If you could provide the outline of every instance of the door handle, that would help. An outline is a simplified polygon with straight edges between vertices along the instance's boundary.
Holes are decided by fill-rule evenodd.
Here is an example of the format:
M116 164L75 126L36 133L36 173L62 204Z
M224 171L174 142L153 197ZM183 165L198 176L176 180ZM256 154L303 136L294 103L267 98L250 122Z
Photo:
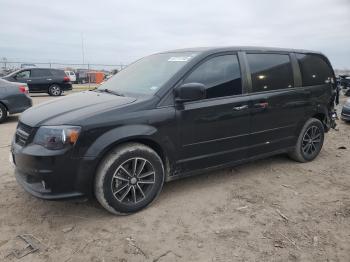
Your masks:
M233 108L233 110L238 111L243 110L248 108L248 105L240 105L242 106L237 106Z
M260 108L263 109L268 108L269 103L267 102L262 102L254 104L255 109L256 108Z
M27 80L27 82L31 82L31 80Z
M53 79L48 79L46 80L51 81Z

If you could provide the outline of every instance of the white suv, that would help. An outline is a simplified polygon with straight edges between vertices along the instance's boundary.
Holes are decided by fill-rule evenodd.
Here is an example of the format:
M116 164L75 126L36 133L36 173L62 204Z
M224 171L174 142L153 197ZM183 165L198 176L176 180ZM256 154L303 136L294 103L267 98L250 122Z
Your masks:
M65 71L66 74L69 78L72 83L75 83L76 81L76 76L74 72L72 71Z

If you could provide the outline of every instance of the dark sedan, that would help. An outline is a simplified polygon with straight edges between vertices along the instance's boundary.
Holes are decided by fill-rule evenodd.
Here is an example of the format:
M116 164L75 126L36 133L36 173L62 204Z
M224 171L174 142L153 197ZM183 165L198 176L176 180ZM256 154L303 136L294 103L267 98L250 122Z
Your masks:
M27 83L30 92L39 92L43 93L43 92L47 93L52 96L60 96L63 91L72 90L72 85L69 78L64 71L59 69L43 68L33 68L29 69L22 69L14 72L4 77L7 80L13 82L20 82Z
M12 83L6 80L0 79L0 123L4 122L9 114L21 113L32 106L32 101L28 94L28 85L21 83Z
M350 99L348 99L342 109L341 115L341 119L345 121L350 122Z

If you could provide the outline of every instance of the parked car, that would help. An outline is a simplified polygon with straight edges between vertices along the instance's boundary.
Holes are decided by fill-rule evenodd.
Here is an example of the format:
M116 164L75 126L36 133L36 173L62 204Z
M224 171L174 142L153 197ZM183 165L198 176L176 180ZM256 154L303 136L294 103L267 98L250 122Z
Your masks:
M75 83L76 81L76 76L74 71L65 71L66 74L69 78L72 83Z
M22 83L12 83L6 80L0 79L0 123L4 122L7 118L9 114L13 114L20 113L32 106L32 101L28 94L28 88L26 84Z
M341 117L341 119L347 122L350 122L350 99L348 99L342 108Z
M59 69L39 68L31 68L29 69L22 69L14 72L4 77L3 78L9 81L14 82L22 82L27 84L29 88L29 92L37 93L41 93L45 92L52 96L60 96L63 91L72 90L72 85L69 78L64 71Z
M3 77L13 72L14 70L7 68L1 68L0 71L0 77Z
M109 211L115 214L136 212L150 204L160 193L164 182L207 171L239 164L277 154L286 153L293 159L300 162L312 161L320 152L323 144L325 133L335 126L334 107L336 88L334 72L327 58L318 52L285 49L232 47L228 48L196 48L160 53L143 58L124 69L96 89L75 94L56 101L36 106L22 114L11 149L17 181L30 193L43 199L55 199L95 195L98 201Z
M338 81L338 85L339 87L343 92L345 96L350 96L350 76L346 75L339 75Z

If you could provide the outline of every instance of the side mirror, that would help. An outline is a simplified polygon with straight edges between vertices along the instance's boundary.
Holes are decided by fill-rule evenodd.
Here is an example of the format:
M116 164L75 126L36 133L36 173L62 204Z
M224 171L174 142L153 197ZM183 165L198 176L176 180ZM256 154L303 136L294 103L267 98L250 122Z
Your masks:
M178 102L182 102L199 100L205 98L206 96L206 86L200 83L188 83L177 87L175 90L175 100Z

